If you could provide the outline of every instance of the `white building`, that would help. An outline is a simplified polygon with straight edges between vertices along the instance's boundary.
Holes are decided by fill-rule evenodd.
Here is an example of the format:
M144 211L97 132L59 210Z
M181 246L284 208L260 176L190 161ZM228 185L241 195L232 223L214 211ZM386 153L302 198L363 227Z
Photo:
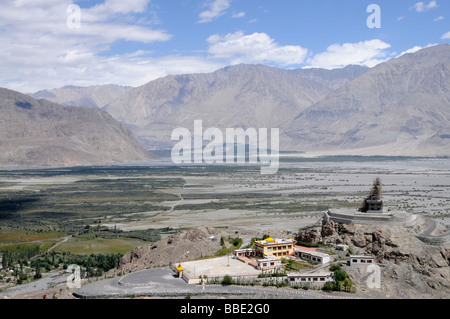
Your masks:
M234 255L235 253L235 257L239 259L240 258L244 257L248 258L252 257L256 257L256 250L254 249L237 249L239 250L235 250Z
M267 256L267 258L258 260L257 263L257 269L260 270L268 270L277 268L282 266L281 259L278 259L274 256Z
M375 259L373 257L369 256L350 256L349 260L348 262L349 266L368 266L375 263Z
M300 284L308 284L312 285L321 286L325 284L327 282L333 282L332 272L323 272L321 273L294 273L290 274L287 276L288 280L291 285Z
M297 248L294 248L294 255L299 258L306 261L317 264L322 265L326 264L330 262L330 257L328 254L315 251L306 250L299 248L295 247Z

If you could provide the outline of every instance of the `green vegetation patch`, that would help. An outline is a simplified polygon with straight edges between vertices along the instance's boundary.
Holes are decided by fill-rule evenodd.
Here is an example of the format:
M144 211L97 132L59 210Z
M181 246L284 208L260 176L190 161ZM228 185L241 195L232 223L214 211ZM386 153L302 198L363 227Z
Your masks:
M75 255L88 255L92 254L117 253L125 254L125 253L129 252L138 246L142 246L146 244L146 242L142 240L131 238L104 238L92 236L84 236L77 238L72 238L68 241L58 246L55 250L57 252L69 252Z

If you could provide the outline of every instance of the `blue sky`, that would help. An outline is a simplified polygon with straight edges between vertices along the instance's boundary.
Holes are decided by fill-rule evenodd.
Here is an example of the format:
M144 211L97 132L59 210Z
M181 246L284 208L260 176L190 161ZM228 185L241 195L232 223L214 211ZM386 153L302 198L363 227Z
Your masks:
M414 52L421 48L450 41L450 2L446 0L427 1L407 0L231 0L77 0L16 0L0 2L0 86L26 92L72 85L86 86L109 83L138 86L160 77L173 74L212 72L224 66L242 63L262 64L284 68L319 67L331 69L351 64L373 66L407 52ZM366 10L371 3L380 7L381 28L369 28L366 21L372 13Z

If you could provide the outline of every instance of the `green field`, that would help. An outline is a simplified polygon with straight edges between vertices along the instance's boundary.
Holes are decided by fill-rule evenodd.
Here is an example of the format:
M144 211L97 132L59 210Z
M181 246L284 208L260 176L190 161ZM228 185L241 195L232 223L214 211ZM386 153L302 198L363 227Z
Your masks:
M58 242L65 236L67 236L67 233L51 231L45 232L28 229L30 228L21 229L8 227L2 226L4 227L0 227L0 251L5 250L12 250L20 246L30 247L38 245L42 251L46 250L51 247Z
M55 249L56 252L69 252L75 255L85 255L105 253L117 253L124 254L132 250L136 247L148 244L147 242L138 239L124 238L104 238L83 237L71 239L67 242L62 244Z

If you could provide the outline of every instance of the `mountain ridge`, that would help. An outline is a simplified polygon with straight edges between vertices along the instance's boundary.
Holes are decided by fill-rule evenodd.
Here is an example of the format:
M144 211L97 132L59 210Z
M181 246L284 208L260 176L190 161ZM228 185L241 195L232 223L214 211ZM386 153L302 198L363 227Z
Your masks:
M352 152L356 155L398 155L431 156L450 155L450 140L445 138L449 134L450 120L450 45L440 45L421 50L415 53L407 54L379 65L341 87L326 97L299 113L285 132L291 148L306 151L327 151L344 153L351 149L360 151Z
M38 99L43 99L66 106L77 106L93 108L101 108L110 103L110 102L134 88L130 87L111 84L101 85L85 87L75 86L66 86L61 88L41 90L37 92L29 94L32 97Z
M0 166L4 167L49 166L70 166L121 163L135 161L151 160L154 156L143 149L129 130L116 121L107 113L99 109L91 109L79 107L67 107L44 100L37 100L29 96L8 89L0 88L0 109L2 116L0 120Z
M132 129L138 138L148 149L169 148L173 146L170 140L172 130L179 127L192 127L194 120L203 119L205 126L222 128L235 127L254 127L261 128L284 127L291 119L291 115L298 112L329 94L333 91L330 87L296 72L260 65L241 64L220 69L212 73L169 76L148 83L131 91L107 105L104 109L115 118Z

